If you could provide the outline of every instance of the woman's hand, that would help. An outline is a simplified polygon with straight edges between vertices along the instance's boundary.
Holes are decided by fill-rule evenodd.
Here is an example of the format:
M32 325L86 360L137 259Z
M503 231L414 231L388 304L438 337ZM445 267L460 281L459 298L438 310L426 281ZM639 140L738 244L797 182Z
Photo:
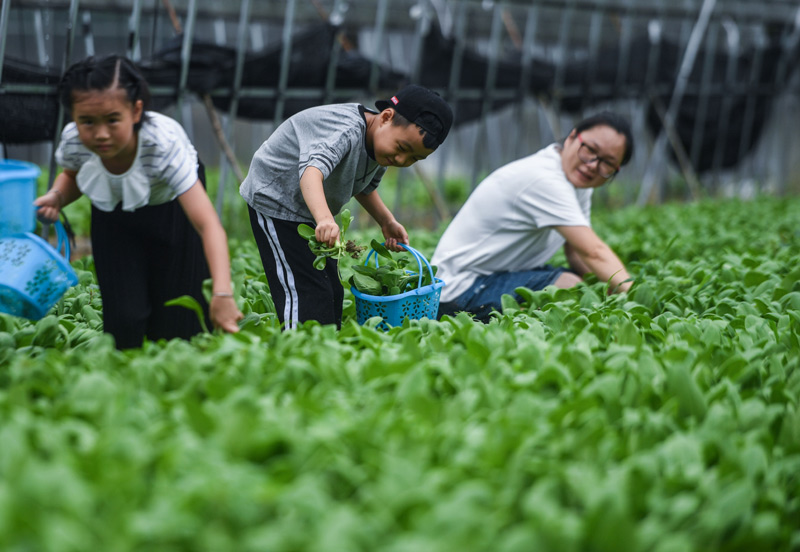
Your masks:
M232 296L224 296L216 295L212 297L209 309L209 314L214 328L220 328L229 333L235 333L240 330L236 322L244 317Z
M392 219L381 227L385 240L386 247L391 250L398 252L406 250L397 244L402 243L408 245L409 241L408 235L404 227L394 219Z

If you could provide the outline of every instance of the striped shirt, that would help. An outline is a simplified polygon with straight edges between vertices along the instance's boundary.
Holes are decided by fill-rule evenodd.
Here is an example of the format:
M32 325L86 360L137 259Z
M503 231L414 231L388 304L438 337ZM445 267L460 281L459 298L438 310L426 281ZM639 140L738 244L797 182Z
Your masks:
M93 205L102 211L111 212L121 203L123 211L133 211L143 206L167 203L190 189L198 180L196 151L184 130L177 121L156 112L148 112L138 135L136 158L130 168L124 174L113 174L106 170L100 157L84 146L80 141L75 123L70 123L64 128L56 154L57 163L64 168L77 172L77 184L82 193L87 196Z

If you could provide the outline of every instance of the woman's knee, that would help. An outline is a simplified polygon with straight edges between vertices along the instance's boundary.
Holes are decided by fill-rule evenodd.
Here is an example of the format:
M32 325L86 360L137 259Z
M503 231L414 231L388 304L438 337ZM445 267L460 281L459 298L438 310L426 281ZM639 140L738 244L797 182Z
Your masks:
M559 288L564 288L564 289L573 287L579 283L583 281L581 277L574 273L570 272L562 272L555 281L554 285Z

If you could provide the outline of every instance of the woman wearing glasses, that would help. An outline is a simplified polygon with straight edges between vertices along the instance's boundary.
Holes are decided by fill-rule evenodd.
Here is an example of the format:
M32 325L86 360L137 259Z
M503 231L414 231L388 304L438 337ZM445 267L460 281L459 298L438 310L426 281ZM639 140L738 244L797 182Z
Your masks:
M603 112L577 123L562 144L554 143L527 157L517 160L497 169L478 185L445 231L432 257L432 264L439 266L437 276L447 283L442 290L439 315L464 311L473 313L476 319L487 321L493 309L501 310L501 295L508 294L521 299L514 291L518 286L538 290L550 285L565 288L574 286L590 271L602 281L610 281L610 290L627 291L631 284L625 267L613 250L596 235L590 224L591 197L593 189L609 182L630 159L633 151L633 139L628 121L615 113ZM546 264L563 245L569 269Z

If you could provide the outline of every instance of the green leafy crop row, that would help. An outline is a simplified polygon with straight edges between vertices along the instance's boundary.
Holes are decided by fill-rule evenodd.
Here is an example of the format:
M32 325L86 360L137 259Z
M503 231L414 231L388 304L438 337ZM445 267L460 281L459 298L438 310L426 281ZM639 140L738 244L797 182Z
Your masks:
M355 323L350 302L341 331L309 322L296 331L280 332L254 244L231 242L236 298L246 316L239 335L203 334L190 341L149 342L141 349L119 353L102 333L102 309L88 259L75 264L81 281L47 317L35 324L0 315L0 550L417 551L791 551L800 549L800 235L800 199L706 203L604 213L593 223L628 264L637 281L628 294L607 296L605 283L593 280L570 290L521 291L522 303L506 298L504 311L483 325L463 314L440 321L409 321L388 331ZM412 246L430 256L437 236L412 233Z

